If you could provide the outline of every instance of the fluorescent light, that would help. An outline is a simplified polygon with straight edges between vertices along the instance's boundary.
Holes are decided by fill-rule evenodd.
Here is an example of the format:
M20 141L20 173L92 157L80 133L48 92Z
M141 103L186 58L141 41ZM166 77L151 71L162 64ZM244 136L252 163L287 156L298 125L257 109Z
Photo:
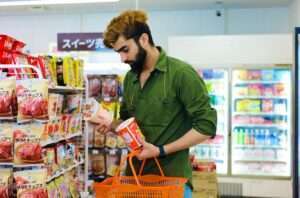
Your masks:
M0 6L4 7L7 6L25 6L44 5L56 5L73 4L79 4L98 3L104 3L113 2L117 2L120 0L26 0L23 1L0 1Z

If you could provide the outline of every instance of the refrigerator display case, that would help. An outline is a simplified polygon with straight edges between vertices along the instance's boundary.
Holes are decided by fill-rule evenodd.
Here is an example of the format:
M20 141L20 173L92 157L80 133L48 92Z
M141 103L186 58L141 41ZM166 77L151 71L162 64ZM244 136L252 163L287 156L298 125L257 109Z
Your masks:
M233 69L232 74L232 100L231 106L232 110L231 139L231 169L232 175L267 176L289 177L291 174L291 86L291 75L290 66L274 67L259 67L259 69Z
M300 100L299 101L300 94L299 90L300 80L299 82L300 70L299 66L300 60L300 53L299 49L300 45L299 43L300 35L300 27L296 27L295 30L295 126L295 137L293 143L294 147L293 162L294 166L293 167L293 194L295 198L300 198L299 192L300 184L299 186L300 170L300 151L299 153L300 147L299 143L300 141L300 130L299 126L300 118L299 111L300 113L300 104L299 106Z
M229 118L228 120L229 102L228 96L229 94L228 75L228 71L224 69L198 69L198 72L205 82L210 97L210 101L212 105L217 111L218 116L217 131L215 138L193 147L190 152L195 155L196 159L203 160L212 160L216 162L217 168L217 174L228 174L228 144L229 146L228 137L228 128Z

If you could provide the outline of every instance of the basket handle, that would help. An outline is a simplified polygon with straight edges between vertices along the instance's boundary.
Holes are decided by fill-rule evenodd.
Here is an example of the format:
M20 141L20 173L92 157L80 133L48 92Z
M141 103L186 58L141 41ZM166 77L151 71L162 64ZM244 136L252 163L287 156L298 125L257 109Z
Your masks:
M140 150L136 150L134 151L133 151L126 156L126 158L123 158L120 163L120 165L117 170L116 173L116 175L113 180L113 184L118 184L120 183L120 179L121 177L120 172L121 168L128 158L130 167L134 177L137 185L140 186L142 185L140 183L137 176L141 176L144 169L145 163L146 163L146 159L144 160L143 161L139 171L139 174L137 175L132 161L133 157L137 156L141 151ZM161 176L165 176L160 164L157 158L155 157L154 159L159 170Z

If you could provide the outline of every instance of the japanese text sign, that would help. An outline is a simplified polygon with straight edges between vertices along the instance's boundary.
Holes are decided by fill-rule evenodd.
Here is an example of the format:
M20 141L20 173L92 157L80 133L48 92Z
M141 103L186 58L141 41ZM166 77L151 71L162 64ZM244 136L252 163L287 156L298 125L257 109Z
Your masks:
M104 46L103 41L103 34L101 33L58 33L57 36L57 46L59 51L98 51L109 50Z

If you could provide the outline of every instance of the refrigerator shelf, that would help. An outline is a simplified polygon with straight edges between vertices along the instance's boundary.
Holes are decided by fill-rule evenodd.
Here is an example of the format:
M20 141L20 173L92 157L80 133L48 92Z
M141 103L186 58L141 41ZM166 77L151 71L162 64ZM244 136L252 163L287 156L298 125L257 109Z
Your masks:
M283 83L287 83L281 80L273 81L257 80L253 80L245 81L247 80L243 81L239 80L237 81L233 81L233 85L238 85L253 84L272 84Z
M288 113L286 112L282 113L278 112L235 112L234 111L233 116L240 115L281 115L288 116Z
M212 143L210 144L199 144L196 146L207 147L224 147L224 144L216 144Z
M263 127L268 128L273 127L283 129L288 129L288 125L286 124L256 124L247 123L243 124L233 124L233 128L238 127L259 127L259 128Z
M284 164L288 163L287 160L283 160L271 159L234 159L233 157L233 161L238 162L248 163L253 162L259 162L266 163L264 162L277 163L284 163Z
M285 96L264 96L260 95L256 96L246 95L248 96L234 96L234 98L235 100L240 99L278 99L287 100L289 99Z
M233 147L237 149L242 149L246 148L253 149L287 149L283 146L279 146L265 145L234 145Z

